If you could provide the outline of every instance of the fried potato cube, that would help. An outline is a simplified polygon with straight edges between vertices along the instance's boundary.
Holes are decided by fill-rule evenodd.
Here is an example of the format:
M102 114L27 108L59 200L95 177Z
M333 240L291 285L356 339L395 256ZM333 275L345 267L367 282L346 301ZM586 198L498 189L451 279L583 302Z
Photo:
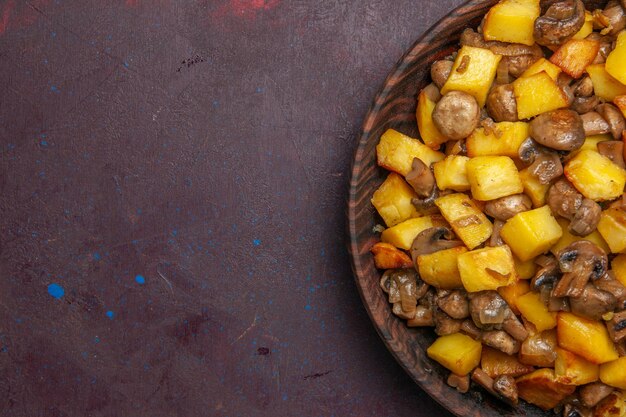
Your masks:
M515 257L514 258L515 266L519 279L526 280L534 277L535 273L537 269L537 265L535 264L534 259L530 259L525 261L522 261Z
M517 281L517 276L514 265L512 253L507 245L493 247L486 247L461 254L458 258L458 266L463 286L468 292L475 292L487 290L495 290L500 287L510 285Z
M446 156L442 153L434 150L423 144L420 140L412 138L393 129L389 129L382 135L376 148L378 165L387 169L398 173L405 177L411 171L413 159L417 157L428 166L437 161L441 160Z
M554 64L545 58L540 58L522 73L521 77L528 77L539 73L545 71L552 79L556 81L559 75L562 71L560 67Z
M464 92L473 96L477 101L480 107L484 107L488 93L495 78L497 68L502 57L494 53L487 49L468 46L462 46L458 53L452 68L450 75L441 90L442 95L454 90Z
M537 177L532 174L528 169L524 169L518 173L521 179L524 189L524 193L530 197L534 207L538 208L545 205L546 201L546 196L550 186L550 184L542 184Z
M603 201L612 200L622 195L626 181L626 171L614 163L606 157L596 152L588 150L585 150L580 152L567 162L564 168L564 173L567 178L576 188L581 194L590 199L597 201Z
M494 131L487 133L484 128L477 128L466 140L467 153L469 157L486 156L508 156L513 158L518 157L518 151L522 142L529 137L529 124L524 122L501 122L495 124L495 130L499 132L500 136L496 136Z
M594 409L593 417L624 417L626 414L626 400L624 396L624 392L616 391L611 394L600 402Z
M387 226L393 226L413 217L419 217L420 215L412 204L411 199L417 197L416 193L400 175L392 172L374 193L371 202L385 222Z
M466 191L470 189L470 185L467 176L466 164L469 160L469 157L458 155L449 155L444 160L436 162L433 166L434 175L438 187L442 190Z
M559 47L549 60L558 66L567 74L575 78L580 78L585 71L585 68L592 63L596 56L601 45L598 41L587 39L570 39Z
M583 25L579 31L571 38L574 39L584 39L590 34L593 32L593 16L590 12L586 11L585 12L585 21Z
M540 16L540 8L538 0L503 0L491 8L485 17L483 28L483 35L485 40L490 41L498 41L531 45L535 43L533 34L534 28L534 21Z
M435 226L445 225L445 221L440 215L434 215L432 216L425 216L417 218L410 218L398 224L383 231L381 235L381 241L391 244L400 249L409 250L416 236L422 231Z
M607 243L612 253L621 253L626 252L626 212L615 208L609 208L601 213L600 220L598 224L597 229Z
M586 240L590 241L608 253L610 252L609 246L596 229L589 235L582 237L571 234L568 228L570 222L562 218L556 219L563 231L563 235L559 240L550 250L555 256L560 251L574 242L581 240Z
M625 390L626 390L626 357L622 357L610 362L602 364L600 367L599 375L602 382L608 385Z
M439 132L433 121L432 116L436 103L429 96L427 89L423 89L418 96L418 101L416 115L417 123L421 138L426 146L435 149L448 140L446 136Z
M559 347L565 349L578 355L595 364L600 364L612 361L618 358L618 354L606 328L603 324L597 321L579 317L571 313L565 312L559 312L557 316L557 335Z
M417 258L417 265L420 276L424 282L437 288L446 289L452 289L463 288L458 265L458 257L462 254L467 252L467 248L463 246L442 250L429 254L419 255Z
M558 382L554 370L549 368L542 368L526 375L520 377L516 379L519 397L532 404L534 404L543 409L548 410L553 408L557 405L566 397L575 391L575 386L566 385Z
M523 185L517 169L513 160L506 156L481 156L472 158L467 163L467 176L470 184L473 197L478 200L485 201L491 200L523 192Z
M374 261L377 268L382 269L388 269L409 268L413 266L412 260L406 253L387 243L379 242L374 245L370 250L374 256Z
M483 346L481 360L481 369L492 378L494 378L500 375L506 375L516 377L532 372L535 369L531 366L523 364L514 356L509 355L499 350L485 346Z
M592 363L581 357L573 353L561 348L557 348L556 351L555 370L555 374L558 382L568 385L584 385L598 380L600 367L596 364Z
M439 208L442 214L451 226L453 230L469 249L473 249L491 237L493 226L482 211L475 205L477 204L465 194L456 193L447 195L439 198L435 201L435 205Z
M544 206L539 208L524 212L519 213L507 221L501 230L501 237L511 248L514 254L522 261L527 261L549 250L551 246L557 242L562 236L562 232L561 228L556 220L553 216L548 206Z
M514 93L517 103L518 119L523 120L550 111L569 106L569 102L566 94L546 72L542 72L526 77L521 77L513 82Z
M516 305L523 317L534 325L539 332L554 328L557 324L556 318L557 314L549 311L547 307L543 302L539 293L533 292L528 292L518 297Z
M499 287L498 292L507 303L515 315L520 314L520 312L517 305L519 297L529 292L530 292L530 283L526 280L520 280L516 282L507 286Z
M582 146L578 151L587 150L591 150L597 152L599 148L597 147L598 143L605 141L613 140L613 137L609 134L601 134L599 135L594 135L586 137L584 142Z
M626 31L623 31L618 35L615 47L608 56L606 60L606 71L614 78L622 84L626 86Z
M458 333L454 333L449 335L439 337L435 341L427 350L427 355L454 373L461 376L469 374L480 363L482 347L481 343L464 334Z
M587 66L586 70L590 77L594 88L594 93L600 98L610 102L620 95L626 95L626 86L617 80L606 71L605 64L594 64Z
M611 268L616 278L622 285L626 286L626 254L620 254L612 260L611 264Z

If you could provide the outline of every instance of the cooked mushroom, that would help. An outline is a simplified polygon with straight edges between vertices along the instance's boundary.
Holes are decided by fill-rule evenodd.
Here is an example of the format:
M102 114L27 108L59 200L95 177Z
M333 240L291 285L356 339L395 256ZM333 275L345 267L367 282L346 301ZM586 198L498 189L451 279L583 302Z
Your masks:
M516 99L514 93L512 84L504 84L493 87L487 96L486 107L489 114L495 121L500 122L507 121L514 122L518 120Z
M532 201L527 195L523 194L514 195L503 197L486 202L484 210L486 214L498 220L505 221L509 219L518 213L530 210L532 207Z
M590 111L590 112L583 114L580 116L583 123L583 128L586 136L590 136L594 135L605 134L610 132L610 128L608 122L598 113L594 111Z
M596 228L600 220L602 210L598 203L590 199L585 198L579 208L575 213L567 229L574 235L581 236L586 236L592 233Z
M588 97L592 96L594 92L593 83L589 76L585 76L577 81L574 85L574 93L576 97Z
M626 121L620 110L613 105L608 103L604 103L596 106L596 111L607 121L610 128L610 131L613 136L615 140L621 140L624 130L626 130Z
M412 299L415 298L416 301L425 295L429 288L429 286L419 278L417 271L413 269L387 269L381 278L380 282L380 286L387 295L389 303L393 304L403 302L403 297L407 305L409 310L411 310Z
M601 45L598 52L592 64L600 64L605 63L606 59L612 50L613 37L603 35L597 32L593 32L585 39L597 41Z
M571 151L579 149L585 141L585 132L582 119L575 111L567 109L560 109L541 114L530 122L530 136L538 143L553 149L563 151Z
M493 381L493 388L497 393L506 398L514 404L518 404L518 395L517 386L515 380L512 376L506 375L501 375L496 377Z
M541 255L535 261L541 268L536 273L531 282L531 287L535 290L541 290L541 287L547 286L552 287L556 282L560 276L557 260L553 256Z
M544 46L556 46L561 44L573 36L581 29L584 24L585 18L585 7L581 0L563 0L552 3L548 8L543 15L535 20L534 33L534 37L537 43Z
M436 105L432 115L434 123L439 131L445 136L451 139L459 140L468 137L479 124L481 111L476 99L472 96L466 93L459 91L450 91L442 97Z
M467 319L465 320L464 320L461 326L461 331L466 334L475 339L476 340L480 339L482 332L474 323L472 319Z
M502 329L510 335L516 340L521 342L527 338L529 333L525 327L515 315L511 312L511 313L507 315L502 325Z
M528 45L495 41L485 41L483 35L470 28L467 28L461 33L460 44L470 46L484 48L491 50L494 53L506 57L511 57L527 55L534 56L536 61L543 56L543 51L539 45ZM511 74L517 77L522 73L518 74L519 75Z
M603 276L594 282L594 285L599 289L607 292L612 294L616 298L617 302L617 310L626 309L626 288L621 282L616 279L613 271L609 271Z
M518 150L518 157L523 163L527 165L531 165L535 160L537 156L541 153L543 149L531 138L526 138L521 144Z
M549 188L546 199L547 203L554 214L568 219L572 219L581 206L584 198L572 184L564 178L558 180L553 184Z
M508 305L504 299L495 291L491 290L492 291L483 291L469 294L469 304L471 316L476 326L482 329L490 329L494 327L494 325L501 325L505 320L507 313Z
M587 407L594 407L613 392L614 388L607 385L601 382L594 382L584 386L580 388L579 393L580 398L583 405Z
M451 291L441 290L437 297L437 303L438 307L451 317L455 319L463 319L469 317L469 304L466 292L459 290L455 290Z
M502 330L494 330L492 331L487 331L482 333L481 337L481 341L486 345L492 347L501 351L509 355L512 355L520 351L520 343L511 336L506 332Z
M533 64L538 60L537 56L533 54L522 54L518 55L504 56L501 61L502 62L506 63L507 68L510 75L514 77L519 77Z
M419 255L434 253L438 251L455 247L461 246L464 244L459 240L453 240L454 235L451 230L445 227L431 227L419 233L414 240L411 247L411 256L414 262L415 263Z
M607 28L610 28L607 35L616 35L626 27L626 15L623 7L615 0L610 0L605 8L601 13L606 19L608 23Z
M569 299L571 311L575 314L595 320L601 320L603 315L615 309L617 302L616 298L610 293L599 289L591 284L587 284L584 289L580 297L573 297Z
M445 150L445 154L448 155L463 155L463 156L467 155L467 152L465 140L459 140L457 141L450 141L446 142Z
M548 184L553 180L559 177L563 174L563 167L557 152L546 152L538 155L532 165L528 168L530 173L536 177L541 184Z
M438 60L433 63L430 70L431 78L434 84L440 89L441 89L447 80L451 72L454 63L449 60Z
M504 242L500 234L501 230L505 223L506 222L504 222L500 220L495 220L493 223L492 235L490 237L488 245L492 247L500 246L504 245Z
M434 313L435 329L435 333L440 336L448 335L459 332L461 328L462 320L454 319L450 317L443 311L437 308Z
M438 213L438 209L435 205L435 201L440 195L439 189L435 186L432 190L431 194L424 198L417 197L411 199L411 203L416 209L419 213L423 215L429 215Z
M523 364L541 367L553 367L556 359L556 351L557 343L556 332L552 331L546 331L534 334L530 336L522 342L519 353L519 359Z
M581 296L586 285L589 280L597 280L607 273L608 261L606 253L600 248L591 242L586 240L576 241L565 248L558 253L559 267L564 274L554 287L552 294L556 297L562 297L566 296L575 298Z
M421 305L418 305L415 312L415 316L407 321L407 327L427 327L435 325L432 309Z
M469 374L462 376L457 375L451 372L447 380L447 384L452 387L457 389L458 392L464 393L468 392L469 388L470 382Z
M607 326L610 335L614 342L618 343L626 338L626 310L622 311L614 314L611 320L607 322Z
M599 142L597 145L598 152L608 158L614 163L622 168L626 167L624 160L624 143L621 141L606 141L604 142Z
M576 97L571 104L570 108L578 113L582 116L583 114L588 113L594 110L594 109L600 102L599 98L594 95L587 97Z
M593 417L593 410L582 406L579 404L566 403L563 408L563 417Z
M424 162L417 158L413 158L411 171L405 176L406 180L412 187L414 189L418 196L422 198L430 196L436 185L435 178L431 170Z

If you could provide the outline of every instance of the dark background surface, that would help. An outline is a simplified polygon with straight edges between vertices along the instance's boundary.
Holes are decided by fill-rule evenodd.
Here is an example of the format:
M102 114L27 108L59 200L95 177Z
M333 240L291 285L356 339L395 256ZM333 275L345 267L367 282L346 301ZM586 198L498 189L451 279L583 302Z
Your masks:
M0 365L0 416L419 416L446 415L396 364L370 323L357 292L345 246L345 206L350 165L362 121L375 94L396 61L416 38L462 0L290 0L0 0Z

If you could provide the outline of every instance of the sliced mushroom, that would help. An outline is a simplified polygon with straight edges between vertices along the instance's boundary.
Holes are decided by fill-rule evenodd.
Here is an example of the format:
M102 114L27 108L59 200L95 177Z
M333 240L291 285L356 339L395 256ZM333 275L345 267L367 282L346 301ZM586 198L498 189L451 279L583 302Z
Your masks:
M607 326L609 333L611 337L615 343L619 343L626 338L626 310L622 311L614 314L611 320L607 322Z
M516 354L520 349L520 343L511 336L506 332L502 330L494 330L492 331L487 331L482 333L481 337L481 341L486 345L492 347L501 351L509 355Z
M541 114L530 122L530 136L538 143L552 149L563 151L571 151L579 149L585 141L585 132L582 119L575 111L567 109L560 109Z
M517 194L499 198L495 200L488 201L485 205L484 211L488 215L498 220L505 221L517 214L532 209L532 201L526 194Z
M559 252L557 257L559 261L559 267L564 274L554 287L552 294L556 297L562 297L566 296L574 298L582 296L585 286L589 280L597 280L607 273L608 261L606 253L600 248L591 242L586 240L581 240L573 243Z
M621 140L623 132L626 130L626 121L624 117L619 109L613 105L608 103L604 103L596 106L596 111L609 123L610 131L613 136L615 140Z
M540 291L542 287L547 286L551 288L560 277L560 273L557 260L553 256L541 255L535 261L541 268L536 273L531 282L531 288L537 291Z
M608 2L608 3L604 10L601 12L608 22L607 28L611 28L610 29L607 34L610 35L616 35L626 27L626 14L623 7L616 1L613 0Z
M601 102L598 97L594 95L587 97L576 97L571 104L571 109L575 111L581 115L581 116L586 113L592 112L596 106Z
M467 150L465 140L459 140L457 141L450 141L446 142L445 153L447 156L452 155L460 155L464 156L467 155Z
M454 235L452 231L445 227L433 227L424 230L417 235L413 242L410 250L412 258L415 264L418 256L421 255L433 253L438 251L455 247L461 246L464 244L459 240L453 240Z
M581 120L583 121L583 125L584 131L586 136L590 136L594 135L605 134L610 132L610 127L607 121L598 113L594 111L589 112L581 115Z
M496 291L490 290L492 291L483 291L469 294L469 300L470 314L476 326L482 329L492 329L496 325L501 325L504 321L507 315L508 304L506 302Z
M504 245L504 242L500 234L501 230L505 223L506 222L504 222L500 220L495 220L493 223L492 235L490 237L488 245L491 247L495 247Z
M434 84L440 89L441 89L447 80L451 72L454 63L449 60L438 60L433 63L430 70L431 78Z
M518 404L518 393L517 386L515 380L512 376L504 375L500 375L493 380L493 389L499 394L507 399L514 404Z
M608 158L614 163L624 169L626 166L624 159L624 143L621 141L606 141L604 142L599 142L597 145L598 152Z
M548 184L553 180L559 177L563 174L563 167L559 156L557 153L539 145L531 138L527 138L520 146L518 152L520 160L525 164L529 166L528 170L532 175L536 177L541 184Z
M558 180L553 184L550 187L547 194L546 201L551 210L554 214L568 219L572 219L581 206L584 198L572 184L564 178Z
M416 301L425 295L429 288L429 286L419 278L417 271L414 269L390 269L385 271L380 281L380 286L388 296L388 301L392 304L400 303L402 302L407 303L407 310L411 310L412 299L414 298Z
M542 148L531 138L526 138L520 145L518 152L518 156L521 161L527 166L531 165L535 160L538 155L542 152Z
M577 81L574 86L574 93L576 97L588 97L592 96L594 92L593 83L589 76L585 76Z
M457 290L449 291L445 291L438 293L437 302L438 307L451 317L455 319L464 319L469 317L469 303L465 291Z
M435 205L435 200L440 197L440 192L437 187L433 187L431 194L428 197L422 198L419 197L411 199L411 203L421 215L429 215L438 213L438 209Z
M481 111L476 99L472 96L466 93L459 91L450 91L442 97L436 105L432 115L434 124L443 135L451 139L458 140L468 137L479 124Z
M417 305L415 313L415 316L407 321L407 327L430 327L435 325L432 309L421 305Z
M520 362L527 365L542 367L553 367L556 359L556 351L557 343L556 332L552 331L544 331L544 332L533 334L523 341L520 348L519 357Z
M516 99L514 93L512 84L504 84L493 87L487 96L486 107L489 114L495 121L500 122L507 121L514 122L518 120Z
M438 336L442 336L451 334L459 332L461 328L462 320L454 319L450 317L443 311L437 308L434 314L435 328L435 332Z
M458 389L456 390L462 393L467 393L470 385L470 381L469 374L462 376L457 375L451 372L447 380L447 384L452 387Z
M543 15L535 20L534 31L534 37L537 43L544 46L558 46L576 34L583 26L585 19L585 7L581 0L563 0L552 3L548 8Z
M570 307L572 312L577 315L589 318L593 320L601 320L603 315L615 309L617 302L616 298L611 293L601 290L590 284L587 284L584 289L580 297L574 298L575 297L570 298Z
M613 392L614 388L607 385L601 382L594 382L584 386L579 389L579 394L582 404L587 407L594 407Z
M533 46L515 43L510 43L495 41L485 41L483 35L470 28L463 30L460 39L460 44L470 46L484 48L491 50L494 53L506 57L529 55L536 57L536 59L543 57L543 51L539 45L531 45Z
M433 190L436 185L435 178L431 170L424 162L417 158L413 158L411 171L405 176L406 180L412 187L414 189L418 196L423 198L431 195Z
M593 412L591 409L584 407L579 404L566 403L563 408L563 417L593 417Z
M478 328L471 319L468 319L464 320L461 326L461 331L476 340L480 339L482 333L481 329Z
M575 213L567 229L574 235L581 236L586 236L592 233L596 228L600 220L602 209L595 201L585 198L579 208Z
M595 41L601 44L598 52L592 64L600 64L605 63L606 59L612 50L613 36L605 36L601 34L596 32L592 32L586 39Z
M506 63L507 68L510 75L514 77L519 77L533 64L538 60L537 56L533 54L519 54L521 55L503 56L501 62Z
M616 279L613 271L609 271L603 276L594 282L594 285L599 289L610 293L616 298L617 302L617 310L626 309L626 288L621 282Z
M516 340L520 342L524 341L528 336L528 331L515 315L511 312L508 316L504 321L502 325L502 329L510 335Z

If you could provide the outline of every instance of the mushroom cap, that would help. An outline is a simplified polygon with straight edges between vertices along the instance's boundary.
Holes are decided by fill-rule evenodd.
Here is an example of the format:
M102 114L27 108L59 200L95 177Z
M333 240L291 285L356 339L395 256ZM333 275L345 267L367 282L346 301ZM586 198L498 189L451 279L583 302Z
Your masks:
M501 122L505 121L514 122L518 120L516 99L514 93L512 84L497 85L489 92L486 103L486 107L489 114L496 122Z
M458 140L468 137L478 125L480 120L481 110L475 98L467 93L459 91L450 91L442 97L436 105L432 115L434 124L443 135L451 139Z
M561 44L576 34L581 29L584 24L585 18L585 7L581 0L561 0L551 4L544 14L535 20L533 35L537 43L544 46L556 46Z
M485 213L498 220L505 221L509 219L518 213L530 210L532 207L532 201L527 195L523 194L514 195L503 197L493 200L487 202L484 209Z
M530 122L530 135L534 140L542 145L556 150L565 151L571 151L579 149L583 144L586 137L582 119L577 112L567 109L561 109L541 114Z

